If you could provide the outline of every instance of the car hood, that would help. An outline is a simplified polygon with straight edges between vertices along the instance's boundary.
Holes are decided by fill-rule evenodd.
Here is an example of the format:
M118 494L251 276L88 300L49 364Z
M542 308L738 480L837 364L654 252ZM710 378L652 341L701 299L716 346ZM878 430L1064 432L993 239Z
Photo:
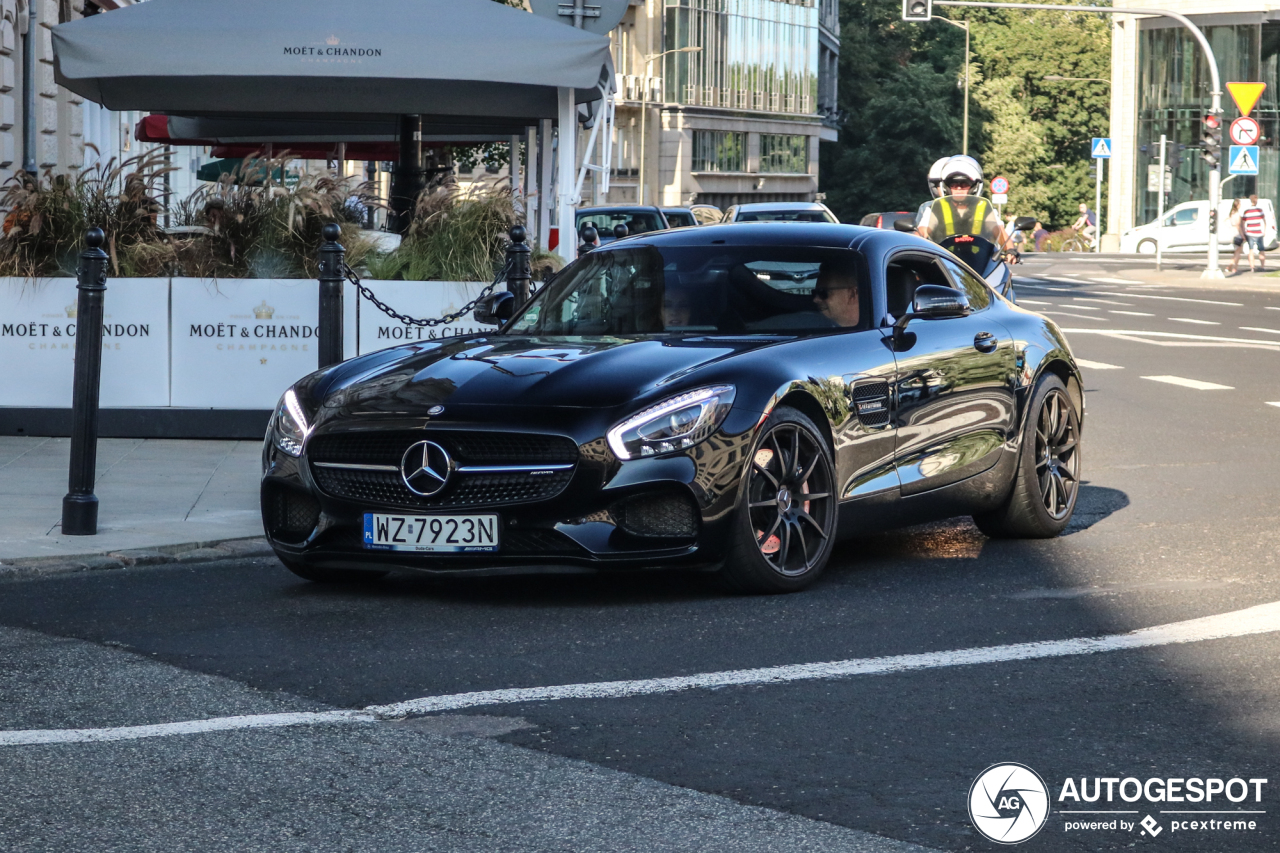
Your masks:
M414 413L436 405L502 405L532 407L614 407L645 397L667 385L673 386L693 371L745 351L779 341L775 338L748 339L702 338L666 339L586 338L549 338L491 335L397 347L352 360L322 375L310 390L311 400L331 410L340 408L352 413Z

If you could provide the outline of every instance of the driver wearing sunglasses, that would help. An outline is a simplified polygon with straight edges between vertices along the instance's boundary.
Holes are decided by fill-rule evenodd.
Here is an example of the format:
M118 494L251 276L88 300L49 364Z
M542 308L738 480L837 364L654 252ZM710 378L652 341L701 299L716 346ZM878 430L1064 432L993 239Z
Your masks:
M857 277L851 269L840 268L830 263L823 263L820 267L816 285L812 292L814 302L820 312L841 327L857 327L861 321L861 311Z

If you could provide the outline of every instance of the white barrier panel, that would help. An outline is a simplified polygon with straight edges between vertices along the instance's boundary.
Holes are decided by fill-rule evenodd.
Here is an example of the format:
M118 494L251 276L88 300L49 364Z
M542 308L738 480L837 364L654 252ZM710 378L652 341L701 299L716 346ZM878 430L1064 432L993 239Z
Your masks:
M287 279L206 279L174 278L172 282L172 403L173 407L252 409L271 409L290 384L317 369L318 283L313 280ZM354 310L344 310L344 341L347 358L355 354ZM355 287L344 285L344 307L355 299Z
M475 298L488 286L485 282L364 281L365 285L381 300L400 313L420 319L438 318L455 312ZM495 327L476 323L470 311L454 323L432 327L422 327L394 320L361 296L359 307L359 322L358 353L364 354L404 343L453 337L469 334L495 331ZM349 311L351 304L349 299L346 304Z
M72 401L76 315L78 296L75 278L36 279L0 278L0 380L0 406L70 408ZM170 405L169 346L169 279L109 278L105 296L100 406L107 407L161 407Z

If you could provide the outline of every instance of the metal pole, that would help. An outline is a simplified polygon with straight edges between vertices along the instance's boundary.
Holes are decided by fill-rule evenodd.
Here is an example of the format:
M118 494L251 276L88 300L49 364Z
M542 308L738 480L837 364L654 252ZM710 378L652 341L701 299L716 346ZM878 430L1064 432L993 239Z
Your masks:
M642 78L642 88L639 157L637 199L639 205L645 205L645 160L647 105L647 96L649 88L649 69L652 59L645 64L645 74Z
M37 6L42 4L27 2L27 27L23 34L23 169L34 177L37 176L38 162L37 157L36 74L36 53L38 38Z
M72 429L68 483L69 490L62 503L62 534L67 535L97 535L98 500L94 492L96 465L102 348L102 332L108 256L101 247L106 237L101 229L93 228L86 233L87 248L81 253L77 284L78 294L72 408Z
M515 295L517 306L524 304L529 298L531 275L531 250L526 241L526 229L516 224L509 232L510 242L506 250L507 270L507 290Z
M539 171L538 210L538 224L537 233L540 244L545 250L550 251L551 221L551 212L554 205L552 190L552 177L554 166L552 144L552 120L542 119L539 126L539 153L541 164Z
M337 224L331 223L323 227L322 235L324 240L319 251L318 365L321 369L343 361L343 305L344 261L345 249L338 241L342 231Z
M965 20L964 25L966 39L965 52L965 81L964 104L963 133L962 154L967 155L969 140L969 110L970 88L970 31L969 22Z
M1099 159L1097 164L1096 173L1095 202L1095 234L1094 236L1095 242L1094 253L1101 253L1102 220L1101 209L1102 175L1104 167L1106 163L1106 159Z
M1165 195L1166 163L1166 145L1167 139L1166 134L1161 134L1160 141L1159 172L1159 186L1157 206L1157 222L1159 228L1163 221ZM1162 258L1162 241L1157 237L1156 244L1156 270L1161 272Z
M576 201L574 190L577 150L577 108L574 89L561 86L558 90L559 122L557 193L557 214L559 233L558 251L566 262L575 260L576 248L574 241L576 234Z
M387 229L402 234L407 233L418 197L425 185L425 175L422 164L421 151L421 115L402 115L399 120L398 147L399 159L392 177L390 206L392 215Z
M1209 42L1202 31L1187 17L1176 12L1162 9L1055 5L1031 3L1002 3L983 0L934 0L935 6L1060 11L1075 11L1106 14L1151 15L1171 18L1183 25L1197 41L1204 53L1209 67L1212 87L1210 112L1215 115L1222 115L1221 99L1223 92L1221 80L1215 55ZM1219 162L1210 169L1209 178L1210 223L1211 233L1216 236L1216 225L1218 209L1221 199L1221 167ZM1210 239L1209 244L1208 263L1201 277L1207 279L1219 279L1225 277L1219 266L1219 248L1217 239Z

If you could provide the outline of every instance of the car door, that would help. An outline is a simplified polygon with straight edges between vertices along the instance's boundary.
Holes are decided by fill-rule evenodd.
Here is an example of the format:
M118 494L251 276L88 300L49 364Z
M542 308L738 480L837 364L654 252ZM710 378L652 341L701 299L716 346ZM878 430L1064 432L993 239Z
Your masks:
M1171 249L1185 249L1203 245L1207 250L1208 240L1207 223L1202 223L1201 211L1197 205L1188 205L1175 209L1172 213L1172 227L1167 229L1164 246Z
M934 320L911 320L897 350L895 394L897 428L895 462L903 495L916 494L964 480L991 468L998 460L1016 425L1016 353L1011 334L995 317L996 296L984 282L961 263L949 257L904 254L890 258L885 279L890 289L889 312L898 316L909 308L914 285L929 283L955 287L967 295L972 311L968 316Z

